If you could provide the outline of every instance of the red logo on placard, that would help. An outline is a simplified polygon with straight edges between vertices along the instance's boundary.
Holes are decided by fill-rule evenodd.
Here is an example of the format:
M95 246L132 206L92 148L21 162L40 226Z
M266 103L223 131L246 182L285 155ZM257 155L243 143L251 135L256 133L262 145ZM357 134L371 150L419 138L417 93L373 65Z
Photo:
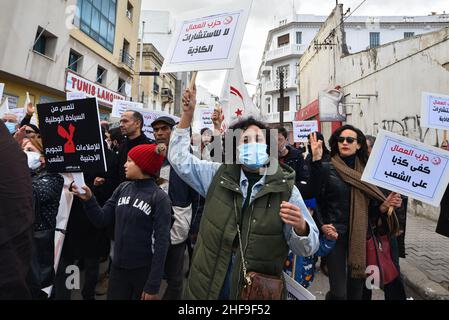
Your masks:
M441 163L441 159L439 157L435 157L432 159L432 163L435 165L439 165Z
M69 129L68 133L65 128L60 125L58 125L58 135L67 140L69 140L65 143L64 148L64 153L75 153L75 146L73 140L75 130L75 126L71 124L69 125Z
M225 18L224 23L225 25L229 25L231 22L232 24L233 18L232 16L227 16L229 17Z

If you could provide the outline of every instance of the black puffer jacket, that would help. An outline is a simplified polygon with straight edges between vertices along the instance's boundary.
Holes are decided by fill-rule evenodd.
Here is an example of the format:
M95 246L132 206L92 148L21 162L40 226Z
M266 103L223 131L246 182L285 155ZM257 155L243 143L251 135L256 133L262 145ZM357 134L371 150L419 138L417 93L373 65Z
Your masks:
M64 178L58 174L49 174L42 172L35 175L32 180L33 194L33 200L35 212L35 219L33 237L33 252L31 266L28 278L28 283L33 299L39 299L44 297L41 289L53 284L54 276L54 239L56 224L56 219L58 212L61 195L64 183Z
M317 179L321 178L322 186L320 194L317 200L316 220L318 228L321 230L321 226L324 224L333 224L340 236L348 233L349 225L350 208L351 190L351 186L343 181L332 164L329 162L323 162L322 165L323 169L322 171L323 177L314 177ZM380 204L376 201L370 199L369 210L370 219L375 220L379 213L378 209Z
M64 183L63 177L59 174L53 174L41 173L32 178L33 196L35 211L35 216L34 231L54 230L56 226L56 217L58 213L59 204Z

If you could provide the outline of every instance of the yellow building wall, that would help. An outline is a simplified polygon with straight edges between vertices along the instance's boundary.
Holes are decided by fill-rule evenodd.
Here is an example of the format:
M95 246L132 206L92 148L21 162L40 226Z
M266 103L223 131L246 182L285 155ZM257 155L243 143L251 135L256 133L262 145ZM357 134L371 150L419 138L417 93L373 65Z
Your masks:
M0 78L0 83L5 83L4 94L7 94L20 97L16 106L21 108L24 106L26 98L26 92L29 92L31 101L34 105L35 104L41 103L41 97L46 97L54 100L55 101L65 101L66 97L63 95L55 95L39 88L34 87L29 85L14 81L4 79Z

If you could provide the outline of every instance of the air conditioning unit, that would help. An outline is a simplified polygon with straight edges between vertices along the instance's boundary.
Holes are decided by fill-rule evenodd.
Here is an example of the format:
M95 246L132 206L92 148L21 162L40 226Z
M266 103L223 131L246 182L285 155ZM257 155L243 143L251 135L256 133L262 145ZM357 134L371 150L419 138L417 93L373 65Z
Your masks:
M161 96L171 96L171 90L168 88L162 88L161 92Z

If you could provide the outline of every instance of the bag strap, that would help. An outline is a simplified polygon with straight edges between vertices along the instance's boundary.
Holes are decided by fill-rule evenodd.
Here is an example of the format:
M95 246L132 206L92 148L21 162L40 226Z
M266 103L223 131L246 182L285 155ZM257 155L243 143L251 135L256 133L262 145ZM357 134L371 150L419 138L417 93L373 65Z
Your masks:
M370 220L368 218L368 228L370 232L371 238L372 238L375 250L377 264L378 264L377 266L379 270L380 280L381 280L381 284L383 284L383 275L380 262L379 253L378 241L373 228Z
M234 209L236 220L238 237L239 239L239 244L242 262L242 266L244 278L247 285L251 285L251 280L249 276L247 275L246 262L244 258L243 248L242 243L240 227L238 222L237 207L236 198L234 194Z

